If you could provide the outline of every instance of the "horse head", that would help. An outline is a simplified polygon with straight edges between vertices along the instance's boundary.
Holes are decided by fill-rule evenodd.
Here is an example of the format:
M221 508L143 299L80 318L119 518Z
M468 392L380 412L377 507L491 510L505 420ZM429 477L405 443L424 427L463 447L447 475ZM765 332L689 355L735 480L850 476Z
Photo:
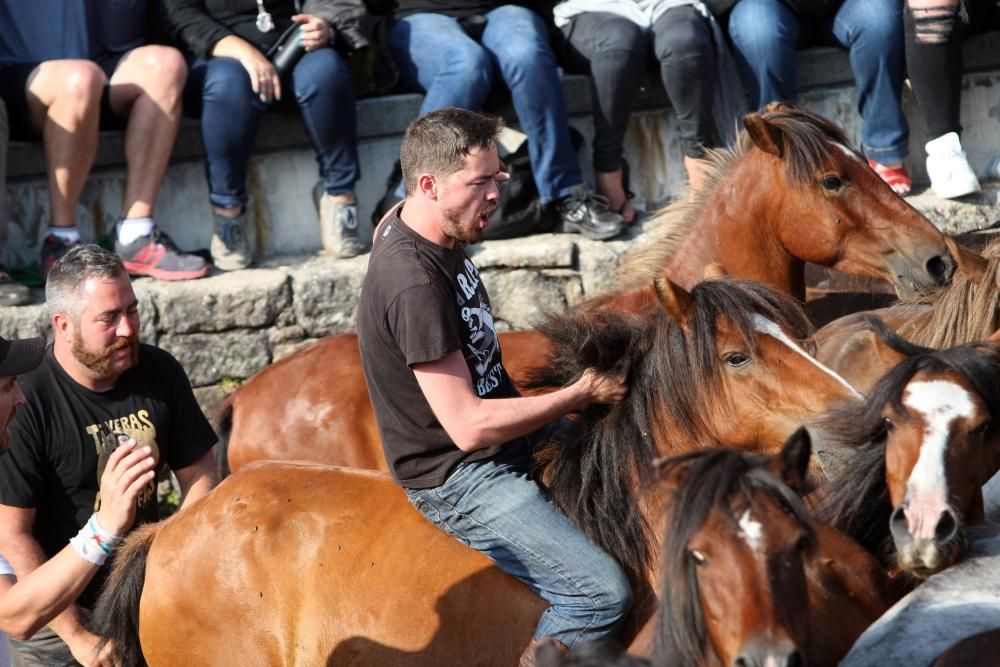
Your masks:
M744 117L745 134L739 140L747 156L740 168L753 177L758 198L767 198L761 209L772 213L764 219L786 250L797 259L891 282L899 295L913 294L948 282L956 266L941 232L906 201L894 193L871 168L838 127L817 114L779 103Z
M666 510L666 526L662 542L660 606L657 630L662 664L679 665L718 664L735 667L770 665L790 667L804 664L809 630L806 562L816 554L814 530L797 493L801 490L810 457L810 440L804 429L796 432L778 455L772 457L725 449L705 449L658 463L651 492L661 496Z
M888 564L921 578L954 564L964 551L966 524L983 518L982 487L1000 467L1000 433L991 423L1000 410L1000 351L992 345L973 344L936 351L916 349L874 385L866 406L835 415L845 442L867 442L833 483L821 515L856 538Z

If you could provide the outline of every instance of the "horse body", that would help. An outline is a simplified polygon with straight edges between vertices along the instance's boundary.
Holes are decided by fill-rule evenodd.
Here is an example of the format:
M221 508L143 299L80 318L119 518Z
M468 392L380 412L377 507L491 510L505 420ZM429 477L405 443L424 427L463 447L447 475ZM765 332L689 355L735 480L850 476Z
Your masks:
M138 532L120 554L106 591L115 592L131 576L140 575L141 603L137 594L131 608L114 612L138 615L138 637L102 624L113 618L103 598L95 617L119 649L134 650L137 638L148 665L208 664L217 665L513 665L530 639L545 603L486 559L424 520L386 474L303 463L262 462L244 467L182 513ZM665 524L662 554L645 563L623 563L635 578L655 584L662 571L671 611L700 620L702 632L664 620L704 656L693 664L805 654L811 665L833 665L845 654L857 632L831 631L845 623L870 622L889 605L878 565L852 541L828 539L829 528L812 526L799 502L767 457L708 449L687 457L684 467L702 461L700 475L661 474L649 492L664 500L644 504L649 527ZM637 650L652 644L633 630L654 625L658 604L655 596L636 606L621 641ZM810 452L796 454L794 478L802 480ZM863 619L844 619L844 610L872 609ZM685 574L685 583L670 573L675 565ZM811 635L808 623L820 624L820 632ZM659 545L659 528L648 538ZM120 657L126 667L141 663Z
M649 312L657 308L653 280L665 277L691 290L707 264L720 263L730 275L762 282L802 299L804 295L804 265L806 261L888 280L904 295L948 280L954 267L944 237L933 225L889 189L849 144L841 129L817 115L781 104L745 118L746 129L734 150L715 153L715 174L696 201L671 205L652 222L648 247L634 252L621 271L620 288L585 305L630 312ZM386 469L360 366L356 339L352 335L316 343L312 352L300 352L251 378L226 401L219 427L232 471L253 459L296 459ZM511 334L500 334L505 368L516 379L517 369L537 366L544 362L546 349L542 337L524 332L521 347L515 350Z
M842 663L840 667L869 667L873 665L909 665L915 667L927 666L959 641L1000 627L1000 609L996 592L1000 585L1000 538L995 534L981 534L970 540L969 556L965 560L930 578L899 601L861 636ZM951 663L965 665L996 664L996 637L991 644L995 651L977 656L986 661Z

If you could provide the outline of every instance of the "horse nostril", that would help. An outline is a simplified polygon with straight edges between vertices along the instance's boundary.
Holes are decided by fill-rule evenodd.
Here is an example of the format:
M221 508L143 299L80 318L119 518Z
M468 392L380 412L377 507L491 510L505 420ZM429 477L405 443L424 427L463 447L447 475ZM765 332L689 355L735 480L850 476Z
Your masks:
M804 658L801 653L797 650L793 650L787 657L785 663L785 667L805 667L805 662Z
M732 667L752 667L753 663L746 658L742 656L738 656L734 661Z
M927 261L926 268L928 273L935 281L939 285L945 285L950 279L954 270L954 261L949 257L945 258L940 256L935 256Z
M945 543L952 539L956 533L958 528L958 523L954 513L950 510L945 510L942 514L935 529L935 534L936 540L940 543Z
M912 538L910 534L909 528L905 512L906 503L905 502L894 509L890 518L890 531L897 544L907 542Z

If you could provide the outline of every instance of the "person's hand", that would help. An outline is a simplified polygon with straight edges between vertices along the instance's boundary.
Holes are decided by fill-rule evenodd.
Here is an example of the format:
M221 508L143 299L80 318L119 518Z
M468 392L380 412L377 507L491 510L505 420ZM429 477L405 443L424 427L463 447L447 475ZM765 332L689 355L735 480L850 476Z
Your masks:
M248 73L253 91L263 103L268 103L281 99L281 85L280 78L270 61L258 50L247 43L247 48L241 50L241 54L238 60Z
M616 404L623 400L629 391L627 382L628 370L626 369L602 374L592 368L587 368L577 382L581 387L586 398L586 403Z
M97 635L86 631L82 631L66 642L75 660L85 667L115 667L113 656L113 647L111 642L106 642L99 652L95 650L100 639Z
M301 33L304 46L307 52L320 48L329 44L332 37L332 30L329 24L323 19L314 15L304 14L300 14L292 16L292 21L302 25Z
M101 506L97 514L97 521L103 529L117 535L121 535L131 527L134 521L139 493L155 478L155 461L149 447L138 447L135 439L130 439L111 453L101 478L100 486Z

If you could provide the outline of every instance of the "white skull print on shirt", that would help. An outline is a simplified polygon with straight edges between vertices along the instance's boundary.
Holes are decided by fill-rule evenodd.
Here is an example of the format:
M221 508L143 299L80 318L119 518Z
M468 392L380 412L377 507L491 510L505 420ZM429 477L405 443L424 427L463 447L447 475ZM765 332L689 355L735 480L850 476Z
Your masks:
M463 264L463 270L455 277L459 289L456 295L458 302L460 317L464 325L461 335L465 347L464 355L472 376L473 385L479 398L485 396L500 385L503 379L503 370L500 360L499 347L490 303L481 282L478 269L467 257Z

